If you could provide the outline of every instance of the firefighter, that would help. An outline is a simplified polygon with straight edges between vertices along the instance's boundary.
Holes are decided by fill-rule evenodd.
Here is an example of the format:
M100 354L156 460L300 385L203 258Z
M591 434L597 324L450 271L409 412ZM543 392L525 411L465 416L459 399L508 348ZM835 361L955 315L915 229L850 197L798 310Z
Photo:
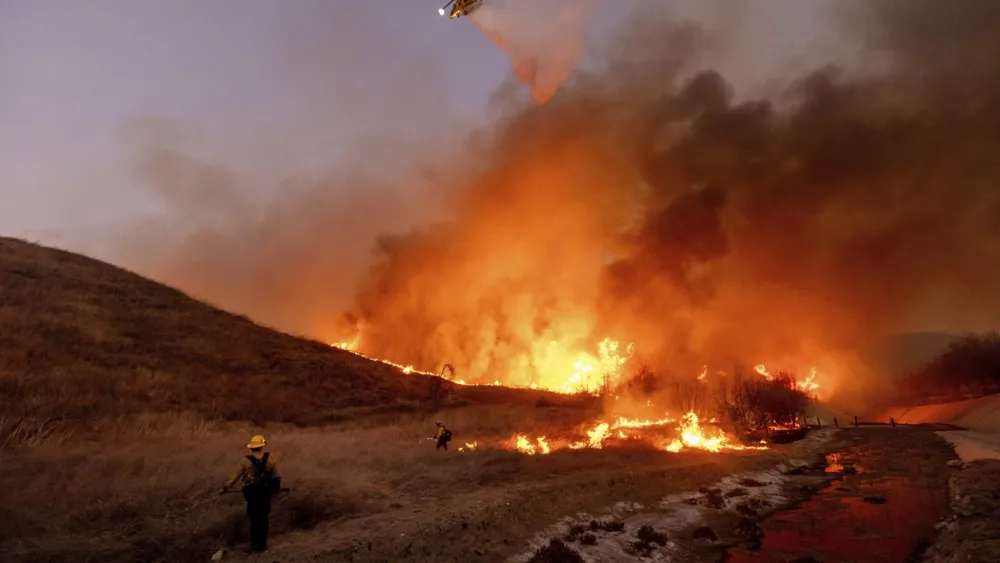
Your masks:
M440 450L441 448L448 449L447 443L451 440L451 431L443 425L439 419L435 424L437 428L434 438L437 440L436 445L436 450Z
M220 490L220 495L226 493L238 480L243 483L242 493L247 504L247 513L250 523L250 544L247 553L262 553L266 551L269 527L269 516L271 508L271 496L280 490L280 477L276 462L269 452L263 452L266 442L262 435L254 435L246 446L251 452L243 458L229 480Z

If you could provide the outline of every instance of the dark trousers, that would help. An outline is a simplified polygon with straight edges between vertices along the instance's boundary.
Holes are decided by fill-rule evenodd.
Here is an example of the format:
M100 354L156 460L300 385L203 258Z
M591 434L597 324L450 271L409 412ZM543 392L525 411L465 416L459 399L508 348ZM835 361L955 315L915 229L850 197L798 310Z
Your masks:
M437 442L436 447L436 449L444 448L446 450L448 449L447 442L448 444L448 440L443 437L440 437Z
M247 503L247 513L250 523L250 549L256 551L266 551L269 528L269 516L271 508L271 496L269 492L245 487L242 492Z

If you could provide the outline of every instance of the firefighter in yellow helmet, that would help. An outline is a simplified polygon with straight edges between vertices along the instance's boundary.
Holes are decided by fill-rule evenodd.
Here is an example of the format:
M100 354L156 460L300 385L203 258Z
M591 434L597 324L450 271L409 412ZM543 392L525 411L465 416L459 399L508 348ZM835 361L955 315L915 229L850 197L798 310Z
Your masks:
M436 439L436 450L443 449L447 450L448 448L447 444L451 439L452 435L451 430L444 426L442 422L439 420L435 421L436 429L434 439Z
M249 553L266 551L269 527L269 516L271 508L271 496L280 490L281 479L274 457L263 451L267 443L262 435L254 435L246 446L251 452L240 460L238 467L224 486L220 489L220 494L225 494L238 480L243 483L242 493L247 504L247 513L250 523L250 547L245 551Z

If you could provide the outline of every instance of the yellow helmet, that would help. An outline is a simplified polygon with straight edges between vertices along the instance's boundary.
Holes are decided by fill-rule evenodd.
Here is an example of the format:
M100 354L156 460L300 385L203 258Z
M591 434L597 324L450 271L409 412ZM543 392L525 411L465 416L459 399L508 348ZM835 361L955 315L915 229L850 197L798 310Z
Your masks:
M246 447L250 449L261 448L266 445L266 441L262 435L254 435L249 442Z

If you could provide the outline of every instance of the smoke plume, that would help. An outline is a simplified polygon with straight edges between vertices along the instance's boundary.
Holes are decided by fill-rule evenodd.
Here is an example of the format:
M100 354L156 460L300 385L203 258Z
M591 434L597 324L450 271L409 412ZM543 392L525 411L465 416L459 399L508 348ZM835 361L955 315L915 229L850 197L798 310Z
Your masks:
M469 16L478 28L510 57L515 74L521 83L528 85L536 103L545 103L554 95L557 89L572 73L574 65L582 55L591 18L598 5L598 0L553 0L542 2L531 0L494 0L483 4Z
M247 282L246 311L260 311L254 300L292 293L301 297L295 312L328 304L317 279L337 288L335 262L318 256L357 247L350 239L325 236L327 223L345 221L345 230L387 230L339 328L338 340L356 338L362 352L436 371L443 362L453 364L463 380L558 387L573 371L582 351L594 355L602 338L634 343L637 353L658 367L696 374L748 362L801 371L816 366L820 384L846 392L861 385L866 375L855 353L883 334L927 323L927 302L956 316L995 318L1000 266L1000 74L1000 5L992 1L881 0L838 4L845 27L842 40L855 42L865 59L880 63L864 70L821 67L783 81L793 85L776 97L745 100L722 73L698 67L712 34L650 9L636 17L605 49L606 64L577 74L553 95L576 51L522 50L508 34L501 38L517 64L528 51L550 53L555 64L539 58L532 88L545 105L528 105L508 114L446 161L463 161L472 149L480 160L437 211L449 218L416 230L383 229L391 220L369 197L316 205L318 190L290 191L285 202L261 210L263 223L243 222L232 237L188 243L208 271L225 271L227 259L273 266L273 275ZM478 24L492 27L484 5ZM221 286L205 288L213 296L231 291ZM288 320L307 331L309 322Z
M992 63L1000 46L1000 8L989 2L881 1L855 7L849 20L866 52L889 59L885 70L861 74L820 67L796 80L779 105L766 99L737 102L726 78L710 69L685 78L685 59L698 54L692 28L669 21L643 21L645 41L626 42L604 71L582 76L543 107L529 108L497 124L488 168L454 201L457 221L395 239L380 248L381 260L370 272L349 318L360 330L363 351L427 367L450 361L472 380L553 385L571 373L576 350L593 349L604 335L629 342L655 363L697 373L705 363L727 368L737 361L763 361L799 370L817 366L826 384L848 389L862 373L853 354L867 343L914 320L922 302L943 293L952 296L953 309L997 309L991 290L1000 279L1000 194L993 187L1000 173L1000 70Z

